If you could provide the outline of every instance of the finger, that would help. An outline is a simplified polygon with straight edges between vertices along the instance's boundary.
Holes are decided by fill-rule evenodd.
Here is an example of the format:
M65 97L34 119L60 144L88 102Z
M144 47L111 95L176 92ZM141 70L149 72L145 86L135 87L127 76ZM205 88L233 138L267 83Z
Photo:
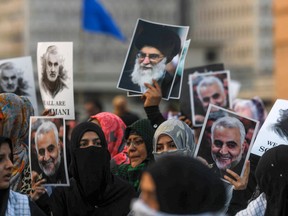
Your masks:
M39 177L39 174L37 172L33 171L32 170L31 181L32 179L32 184L36 182L36 181Z
M245 169L243 177L247 178L248 179L250 172L250 162L248 159L245 164Z
M231 183L233 186L235 181L235 180L231 178L226 175L224 175L224 179Z
M160 86L157 81L153 79L153 84L158 91L161 92L161 90Z
M154 88L151 84L147 83L144 83L145 87L149 89L153 89Z
M226 169L227 174L228 173L237 180L241 179L240 178L240 176L236 173L233 171L229 169Z
M186 116L182 116L184 115L181 116L180 115L178 119L182 121L186 120Z
M45 183L46 183L46 179L43 179L39 180L39 181L35 183L35 186L41 185Z

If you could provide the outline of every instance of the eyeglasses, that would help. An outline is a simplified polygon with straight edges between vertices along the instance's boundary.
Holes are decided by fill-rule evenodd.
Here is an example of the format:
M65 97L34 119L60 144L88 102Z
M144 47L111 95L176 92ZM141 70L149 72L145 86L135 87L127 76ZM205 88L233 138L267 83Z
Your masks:
M214 100L219 99L220 95L219 93L216 93L214 94L210 97L206 97L202 98L203 102L207 102L206 103L210 102L210 99L213 98Z
M130 147L132 144L134 148L135 146L136 148L140 145L144 143L144 140L142 139L137 139L133 140L127 140L126 145L128 147Z
M150 61L157 61L162 58L165 57L159 54L152 54L154 53L150 54L145 53L141 52L138 52L137 54L137 58L142 61L143 60L147 57L148 57Z

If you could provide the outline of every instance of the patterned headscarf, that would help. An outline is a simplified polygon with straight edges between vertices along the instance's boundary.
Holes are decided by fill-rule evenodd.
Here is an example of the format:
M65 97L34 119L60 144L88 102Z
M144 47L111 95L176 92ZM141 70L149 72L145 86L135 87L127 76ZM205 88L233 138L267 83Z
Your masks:
M0 114L2 118L3 131L2 135L7 137L11 139L13 146L13 150L14 166L11 181L11 188L14 190L20 190L22 177L21 175L26 167L29 166L28 155L28 146L24 143L24 139L26 138L28 131L29 124L28 107L21 98L21 97L15 94L11 93L0 93Z
M195 151L196 146L192 129L184 122L177 119L172 119L164 121L160 126L159 126L155 132L153 140L153 152L154 156L156 154L157 144L159 137L159 136L164 134L170 136L173 141L177 147L177 150L180 150L186 152L185 155L192 157Z
M23 116L24 120L22 121L24 121L24 125L23 130L24 136L27 136L29 131L27 130L29 130L30 116L34 116L34 109L32 104L29 99L25 96L20 96L24 103L23 106L24 104L23 108L23 111L26 112Z
M102 112L90 117L90 119L96 119L99 123L105 135L106 140L108 145L108 149L110 153L111 157L113 157L117 154L122 151L125 145L124 138L124 134L126 127L125 123L123 122L121 118L114 114L109 112Z

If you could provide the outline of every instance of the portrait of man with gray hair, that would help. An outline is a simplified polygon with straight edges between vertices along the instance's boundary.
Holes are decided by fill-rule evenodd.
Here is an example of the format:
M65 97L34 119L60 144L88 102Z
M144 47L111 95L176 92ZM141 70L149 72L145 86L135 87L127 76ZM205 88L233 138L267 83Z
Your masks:
M20 74L20 69L16 68L15 64L12 62L5 62L0 65L0 93L14 93L20 96L28 96L27 90L29 87L28 82L24 80L22 76Z
M236 167L236 166L240 166L242 171L244 163L245 158L243 157L244 149L245 138L246 134L244 125L238 118L230 116L225 116L218 119L212 124L211 131L211 155L214 163L210 164L211 169L222 177L224 176L226 169L232 169Z
M41 58L42 66L42 74L41 85L45 92L49 94L52 98L56 98L54 97L65 88L68 88L65 82L67 78L67 74L64 68L63 62L64 62L63 56L59 53L57 46L53 45L49 46L44 54Z
M193 125L198 126L202 126L209 106L209 104L215 105L219 107L226 108L230 108L229 80L230 80L229 71L223 71L219 72L215 72L199 73L189 75L190 95L191 107L191 111L192 115ZM213 106L209 112L218 112L219 110L218 108Z
M37 159L40 170L37 170L37 167L32 168L33 171L37 172L37 174L46 180L46 184L67 184L67 177L65 173L64 157L62 153L63 149L60 142L59 137L59 133L57 128L55 124L51 121L46 120L38 127L35 136L35 146L37 157Z

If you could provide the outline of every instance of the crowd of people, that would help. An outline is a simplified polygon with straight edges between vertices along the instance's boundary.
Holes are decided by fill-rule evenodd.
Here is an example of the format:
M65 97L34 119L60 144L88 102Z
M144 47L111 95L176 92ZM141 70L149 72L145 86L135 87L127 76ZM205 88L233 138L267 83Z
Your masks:
M61 174L63 163L60 132L53 122L34 123L39 127L34 129L34 142L38 166L46 173L40 177L35 170L31 173L28 150L29 143L28 136L30 116L34 115L32 105L25 96L19 96L13 93L0 93L0 215L131 215L247 215L286 215L288 206L287 197L287 183L288 177L287 162L288 146L280 145L269 150L260 158L245 162L245 173L241 176L230 169L235 162L243 161L244 128L240 121L231 117L220 118L211 127L211 153L216 165L212 166L200 157L194 157L199 133L188 118L181 116L177 119L165 119L160 111L161 89L157 82L153 80L153 84L144 83L147 89L142 96L144 109L148 118L136 118L128 125L124 124L126 115L102 111L90 115L86 121L80 122L73 128L70 136L66 136L67 162L69 169L69 186L46 186L50 181L61 182L66 181ZM261 115L251 116L259 111L259 104L245 114L263 123L265 116L261 105ZM224 150L233 156L230 163L225 159ZM235 137L235 143L224 141L227 136ZM244 110L239 108L241 104L236 105L237 100L234 105L236 113ZM220 174L226 181L221 181ZM125 108L128 102L124 100ZM251 99L253 105L255 99ZM119 97L116 101L124 98Z

